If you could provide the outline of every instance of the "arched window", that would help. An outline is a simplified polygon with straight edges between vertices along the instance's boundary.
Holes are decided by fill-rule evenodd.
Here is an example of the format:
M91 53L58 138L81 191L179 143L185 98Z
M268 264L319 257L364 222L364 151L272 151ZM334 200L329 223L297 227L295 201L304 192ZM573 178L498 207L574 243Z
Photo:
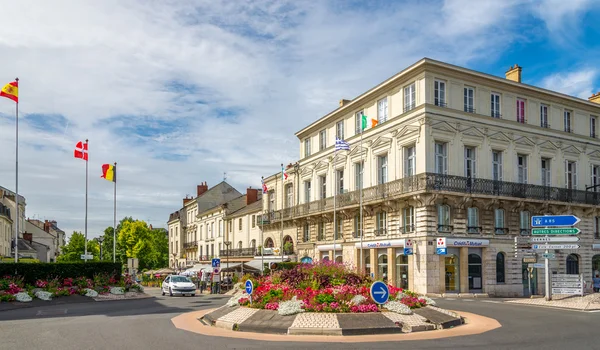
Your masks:
M251 242L251 244L250 244L252 249L255 249L256 247L256 241L254 238Z
M283 246L284 254L293 254L294 249L293 245L293 241L291 237L291 236L287 235L289 236L285 236L283 242L284 242Z
M579 259L577 255L575 254L571 254L567 256L566 261L566 273L569 274L575 274L575 275L579 274Z
M497 254L496 259L496 282L499 283L505 283L505 254L501 252Z
M265 248L272 248L274 247L274 243L272 239L270 237L265 240L265 245L264 243Z
M238 244L238 249L240 249L241 251L242 247L242 241L239 241Z

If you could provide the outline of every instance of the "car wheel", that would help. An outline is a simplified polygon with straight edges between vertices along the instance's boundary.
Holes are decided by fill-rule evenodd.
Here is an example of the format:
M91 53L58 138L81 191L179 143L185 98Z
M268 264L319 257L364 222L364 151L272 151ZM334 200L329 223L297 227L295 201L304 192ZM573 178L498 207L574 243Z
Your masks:
M172 298L173 295L171 287L169 287L169 294Z
M166 296L164 295L166 294L163 288L162 292L162 296Z
M194 297L195 297L195 294L192 294L189 296Z

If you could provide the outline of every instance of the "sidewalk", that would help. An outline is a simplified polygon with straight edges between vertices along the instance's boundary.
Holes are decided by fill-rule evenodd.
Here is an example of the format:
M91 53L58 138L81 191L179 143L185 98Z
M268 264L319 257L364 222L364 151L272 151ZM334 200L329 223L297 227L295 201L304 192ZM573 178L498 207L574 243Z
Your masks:
M547 302L544 297L538 298L509 300L504 302L508 303L550 307L569 309L584 311L600 310L600 293L593 294L589 294L582 297L581 296L565 295L552 295L553 300Z

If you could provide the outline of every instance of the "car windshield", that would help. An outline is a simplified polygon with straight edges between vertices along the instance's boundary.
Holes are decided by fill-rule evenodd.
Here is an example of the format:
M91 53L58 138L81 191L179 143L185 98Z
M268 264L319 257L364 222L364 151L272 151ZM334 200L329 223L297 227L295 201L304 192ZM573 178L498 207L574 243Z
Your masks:
M171 278L171 282L177 283L184 282L190 282L192 281L188 278L183 276L172 276Z

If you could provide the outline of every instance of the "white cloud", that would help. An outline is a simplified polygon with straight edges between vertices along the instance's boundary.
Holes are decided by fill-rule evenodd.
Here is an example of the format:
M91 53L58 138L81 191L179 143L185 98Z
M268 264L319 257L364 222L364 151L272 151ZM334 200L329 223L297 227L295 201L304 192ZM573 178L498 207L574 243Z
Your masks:
M594 93L594 81L598 74L597 69L587 68L576 71L564 73L559 73L553 74L543 79L540 85L545 88L555 91L562 92L562 93L586 99Z
M85 163L72 157L73 146L79 139L90 138L90 170L89 235L94 236L112 223L112 185L99 178L101 163L119 162L119 217L128 215L149 221L156 226L164 226L169 214L181 207L181 198L195 191L195 185L205 180L212 186L221 180L225 170L229 181L241 191L248 185L259 187L260 176L276 172L280 164L296 160L299 144L293 133L336 107L339 99L357 95L424 56L463 65L496 57L520 37L517 11L530 2L502 1L428 1L412 4L391 2L378 7L347 2L277 1L117 1L65 0L52 2L25 0L3 3L0 19L4 26L0 38L0 56L6 58L0 66L0 79L9 81L17 74L21 79L21 109L20 190L28 200L27 214L55 219L65 231L83 230ZM14 188L14 106L7 99L0 102L0 169L0 185ZM27 120L41 122L33 113L64 115L66 122L55 119L50 130L35 129Z

